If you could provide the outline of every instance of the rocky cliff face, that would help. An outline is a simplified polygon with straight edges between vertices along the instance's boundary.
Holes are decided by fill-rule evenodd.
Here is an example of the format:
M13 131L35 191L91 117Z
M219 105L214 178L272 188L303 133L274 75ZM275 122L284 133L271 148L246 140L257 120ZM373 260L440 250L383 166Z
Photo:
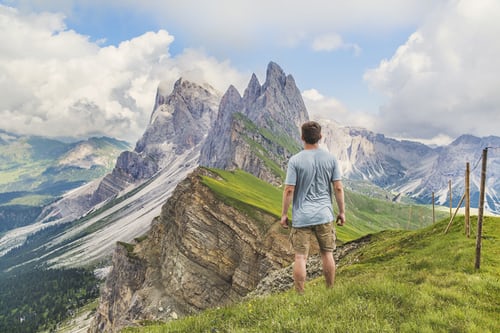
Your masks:
M224 169L242 169L260 178L275 184L280 184L285 163L292 154L300 150L302 144L300 138L300 127L302 123L308 120L308 114L299 91L292 76L287 76L277 64L272 62L268 65L265 83L261 86L256 76L252 76L243 96L232 86L227 91L221 101L217 119L202 149L200 159L200 165Z
M164 89L158 88L155 101L155 106L150 122L143 135L138 141L134 151L125 151L120 154L112 171L95 184L87 187L90 191L80 191L46 208L43 216L48 217L52 220L61 219L68 221L75 219L105 201L115 197L122 191L138 186L173 165L177 168L178 160L185 158L189 155L188 161L192 159L192 154L197 155L215 119L220 98L220 93L208 85L201 85L186 81L181 78L175 84L173 90L169 93ZM197 166L190 163L190 170Z
M292 257L286 235L280 232L275 217L259 211L253 218L220 200L203 182L203 177L219 177L206 169L200 168L180 183L145 237L134 244L119 245L113 257L113 268L102 291L100 304L90 332L112 332L141 320L168 320L215 306L226 304L240 299L253 290L268 272L288 265Z
M401 179L418 170L417 166L426 163L431 163L437 158L433 149L417 142L399 141L372 132L362 128L342 127L330 121L320 121L323 125L323 143L329 151L333 153L339 160L345 178L369 180L382 187L390 187L401 182ZM422 176L419 173L416 177Z
M137 184L149 179L159 171L163 169L177 157L187 151L199 146L206 137L209 130L212 126L216 116L220 97L219 93L208 85L201 85L186 81L181 78L175 84L172 93L167 95L159 88L155 101L155 108L148 126L143 136L139 139L133 152L128 151L121 154L112 173L105 177L91 199L93 206L115 195L132 184Z

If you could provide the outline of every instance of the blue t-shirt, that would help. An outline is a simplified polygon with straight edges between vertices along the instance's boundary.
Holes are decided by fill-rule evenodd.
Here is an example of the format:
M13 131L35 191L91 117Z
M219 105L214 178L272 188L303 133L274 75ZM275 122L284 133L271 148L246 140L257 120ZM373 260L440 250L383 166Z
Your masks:
M327 223L334 220L334 214L332 202L332 181L341 180L341 175L337 160L334 156L322 149L314 149L312 150L303 150L292 157L288 164L285 184L295 186L292 209L292 221L293 227L303 227Z

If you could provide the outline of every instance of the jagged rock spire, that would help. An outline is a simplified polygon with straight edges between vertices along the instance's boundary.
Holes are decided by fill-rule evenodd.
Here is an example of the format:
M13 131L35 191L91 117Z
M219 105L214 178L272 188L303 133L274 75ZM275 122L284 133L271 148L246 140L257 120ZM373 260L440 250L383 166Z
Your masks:
M309 118L304 102L292 76L286 76L283 70L274 62L268 64L265 84L261 86L255 74L253 74L242 98L233 85L228 89L219 106L219 115L201 151L200 165L225 169L239 168L269 181L277 182L276 169L283 169L285 159L296 150L300 149L301 144L299 128L301 124ZM267 163L277 163L277 166L270 167ZM253 140L256 144L249 144ZM287 143L287 147L282 146Z
M216 116L220 95L216 90L208 85L200 85L180 78L175 82L172 92L168 94L165 86L160 83L155 100L155 106L148 126L143 135L138 141L134 151L123 152L118 158L113 172L105 177L93 195L91 200L92 204L96 204L113 196L131 184L147 180L170 164L183 153L196 149L199 151Z
M199 163L201 165L213 167L221 169L227 169L230 165L231 157L234 153L235 146L231 144L232 139L230 134L233 120L233 114L237 112L241 112L243 107L241 96L235 87L231 85L221 99L217 118L212 128L209 133L202 150Z
M252 74L252 76L247 88L246 89L243 98L246 101L251 101L253 102L260 96L262 88L260 84L258 79L255 74Z

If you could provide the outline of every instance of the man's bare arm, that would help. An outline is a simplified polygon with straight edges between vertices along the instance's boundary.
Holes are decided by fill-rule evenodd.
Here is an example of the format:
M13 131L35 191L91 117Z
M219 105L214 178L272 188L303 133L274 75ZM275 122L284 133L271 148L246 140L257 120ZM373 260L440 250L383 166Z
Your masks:
M285 185L284 191L283 192L282 207L282 211L280 223L283 228L288 228L288 210L291 203L293 199L293 197L295 186L293 185Z
M335 199L339 210L339 212L336 219L337 225L342 226L344 225L346 220L345 213L344 193L343 186L342 182L339 180L333 182L333 186Z

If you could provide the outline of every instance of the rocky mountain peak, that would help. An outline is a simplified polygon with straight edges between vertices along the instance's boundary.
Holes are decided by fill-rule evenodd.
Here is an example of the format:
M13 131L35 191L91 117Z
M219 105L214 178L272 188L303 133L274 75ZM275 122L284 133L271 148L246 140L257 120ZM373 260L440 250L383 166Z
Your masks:
M241 96L237 89L232 85L230 85L228 89L221 99L221 103L220 104L225 108L227 108L228 104L234 104L231 102L241 102Z
M261 95L254 101L246 101L246 111L245 115L257 125L279 133L279 135L291 136L298 144L301 144L300 133L300 128L301 124L309 119L308 113L302 98L300 91L296 86L295 81L291 75L286 76L283 70L275 62L270 62L267 69L266 80L261 90Z
M154 109L149 123L142 137L138 140L134 151L125 151L118 158L112 172L104 177L88 202L92 205L96 205L116 195L121 191L132 185L136 186L149 179L180 159L187 158L188 154L198 154L209 129L212 125L216 116L220 95L216 90L208 85L200 85L180 78L176 81L170 94L166 94L166 84L160 84L157 90Z
M455 139L450 145L450 146L469 145L476 145L480 143L481 139L475 136L468 134L464 135L462 135Z
M287 158L301 148L300 131L300 125L308 119L308 114L301 96L300 92L291 76L287 77L282 69L276 63L272 62L268 65L265 83L262 87L254 73L251 78L242 98L234 87L230 87L222 99L219 108L219 115L212 129L209 134L201 153L200 165L225 169L239 168L267 181L279 184L281 175L278 170L284 169Z
M223 96L220 103L217 118L214 125L209 133L201 152L200 159L200 164L203 165L222 169L226 169L230 167L231 156L233 155L235 146L231 144L232 140L230 135L233 118L233 114L241 111L243 107L241 95L235 87L231 85Z
M270 86L276 85L279 86L283 87L285 85L286 79L286 75L282 68L277 64L274 62L270 62L268 65L266 72L266 80L263 86L264 90Z
M162 152L160 146L164 147L166 143L175 145L175 149L176 153L180 153L197 145L205 136L212 124L216 114L219 101L220 95L215 89L208 85L203 86L180 78L175 83L171 94L167 96L162 95L159 88L156 99L156 107L151 118L151 120L143 136L137 143L135 151L139 153L144 152L155 155Z
M252 76L247 88L246 89L243 96L244 100L250 101L254 101L260 96L262 87L261 86L257 77L254 73Z

